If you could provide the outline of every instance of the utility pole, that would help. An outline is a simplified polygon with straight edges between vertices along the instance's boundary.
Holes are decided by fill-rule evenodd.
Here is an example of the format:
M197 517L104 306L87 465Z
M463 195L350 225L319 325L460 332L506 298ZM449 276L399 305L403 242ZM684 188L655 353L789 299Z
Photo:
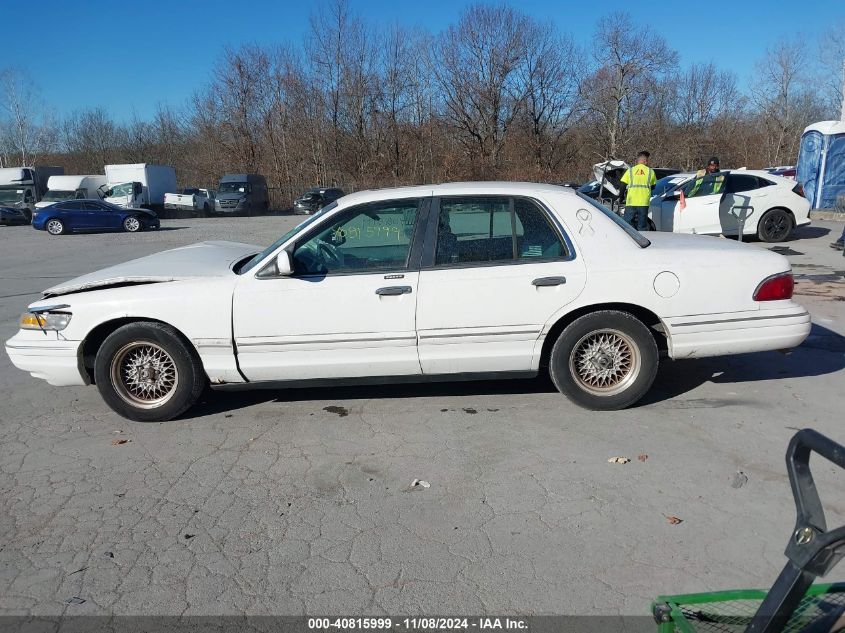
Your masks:
M842 94L842 99L840 117L840 121L845 122L845 59L843 59L843 81L841 90Z

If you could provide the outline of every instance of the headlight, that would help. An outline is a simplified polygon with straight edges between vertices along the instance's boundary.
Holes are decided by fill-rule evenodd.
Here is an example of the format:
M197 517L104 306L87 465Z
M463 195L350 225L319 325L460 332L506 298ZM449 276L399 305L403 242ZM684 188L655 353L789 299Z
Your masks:
M51 313L47 312L41 313L25 312L20 319L20 325L21 329L49 331L60 331L65 329L69 323L72 315L67 313Z

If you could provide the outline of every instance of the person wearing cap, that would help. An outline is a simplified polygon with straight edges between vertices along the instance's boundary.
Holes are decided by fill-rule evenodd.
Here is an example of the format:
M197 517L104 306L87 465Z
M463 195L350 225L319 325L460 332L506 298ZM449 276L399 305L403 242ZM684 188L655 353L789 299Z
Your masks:
M724 185L725 177L720 171L719 159L716 157L711 157L707 163L706 168L699 170L696 174L694 184L687 197L691 197L721 193L722 189Z
M647 230L648 211L652 190L657 181L655 173L648 165L650 153L646 151L640 151L637 156L637 164L629 168L620 179L627 187L624 219L635 228L640 231Z

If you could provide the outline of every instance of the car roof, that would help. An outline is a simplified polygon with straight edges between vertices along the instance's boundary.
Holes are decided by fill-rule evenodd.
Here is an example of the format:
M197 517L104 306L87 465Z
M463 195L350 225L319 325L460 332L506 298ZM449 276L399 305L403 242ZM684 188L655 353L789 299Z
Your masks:
M384 200L396 198L467 195L522 195L529 196L541 193L548 193L572 196L577 196L573 188L545 183L499 181L484 181L482 182L459 182L367 190L361 191L345 195L342 199L344 205L362 202Z

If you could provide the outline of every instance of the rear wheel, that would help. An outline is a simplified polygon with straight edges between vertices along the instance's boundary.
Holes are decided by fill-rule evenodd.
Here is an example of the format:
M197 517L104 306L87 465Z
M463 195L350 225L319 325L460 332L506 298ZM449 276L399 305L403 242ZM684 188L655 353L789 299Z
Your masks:
M592 410L618 410L632 405L642 398L650 388L655 378L659 361L657 345L649 329L635 317L625 312L606 310L584 315L568 325L560 335L551 352L549 369L551 378L558 390L578 405Z
M142 322L124 325L107 337L96 355L94 373L98 390L109 407L121 416L138 421L165 421L180 415L196 402L206 383L204 372L196 354L174 329L164 324L155 322Z
M758 225L758 238L762 241L771 243L784 241L789 235L793 228L792 217L788 212L782 209L773 209L766 212L761 218Z
M46 229L49 234L58 236L63 234L66 230L65 226L61 220L55 218L48 220L45 226Z
M132 233L140 231L142 227L141 222L136 216L130 216L125 218L123 222L123 227L125 231Z

